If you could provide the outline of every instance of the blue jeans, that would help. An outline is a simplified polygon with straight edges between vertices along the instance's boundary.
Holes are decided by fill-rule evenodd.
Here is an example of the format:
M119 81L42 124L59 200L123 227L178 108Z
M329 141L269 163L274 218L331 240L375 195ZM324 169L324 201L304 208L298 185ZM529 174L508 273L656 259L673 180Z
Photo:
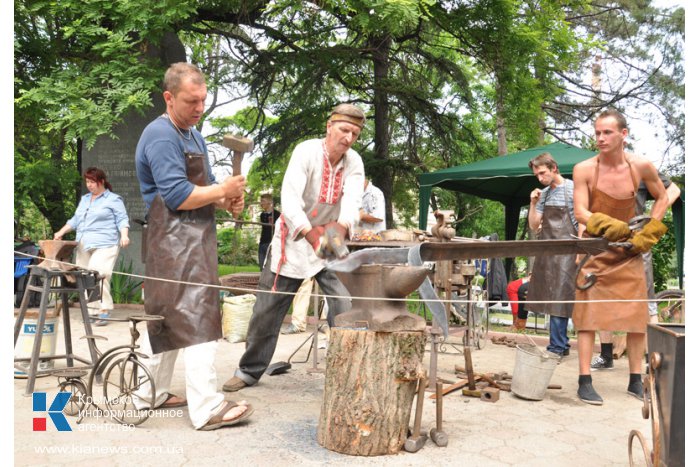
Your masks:
M570 347L569 343L569 339L567 335L567 329L569 318L554 316L550 316L550 342L547 348L548 351L561 354Z

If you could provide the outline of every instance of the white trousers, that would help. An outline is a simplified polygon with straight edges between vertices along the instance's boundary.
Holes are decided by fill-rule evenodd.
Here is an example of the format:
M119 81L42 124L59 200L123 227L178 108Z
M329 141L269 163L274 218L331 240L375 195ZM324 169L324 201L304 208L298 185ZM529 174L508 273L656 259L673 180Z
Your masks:
M312 277L304 280L298 290L293 300L292 309L292 317L291 321L294 326L302 331L306 331L307 319L311 296L315 283L314 277ZM323 308L319 317L321 319L326 316L328 307L327 300L323 300Z
M292 309L292 319L291 321L294 326L302 331L305 331L307 323L307 318L310 301L310 296L315 282L313 277L304 280L300 286L293 300Z
M218 345L217 340L195 345L182 349L185 367L186 396L190 420L197 430L207 423L212 416L216 414L218 408L224 399L224 395L217 392L217 380L214 362ZM139 350L149 356L149 358L139 360L146 366L154 380L156 394L154 407L158 407L167 400L176 361L180 350L167 351L157 354L153 354L147 332L143 332ZM146 406L140 406L135 398L135 404L138 409L144 409Z
M101 300L88 303L88 311L90 315L97 316L101 310L110 311L114 308L111 292L110 282L113 270L119 251L119 246L115 245L111 247L101 248L86 250L81 241L76 248L76 264L84 269L95 270L105 277L102 284L102 296Z

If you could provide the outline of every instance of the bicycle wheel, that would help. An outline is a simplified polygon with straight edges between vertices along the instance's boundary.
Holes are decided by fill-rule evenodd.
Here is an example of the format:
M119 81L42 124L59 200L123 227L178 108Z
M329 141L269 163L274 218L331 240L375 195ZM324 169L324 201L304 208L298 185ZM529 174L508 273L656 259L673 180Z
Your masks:
M668 289L656 294L656 299L665 300L658 302L658 317L659 323L685 323L685 308L684 291L680 289Z
M63 409L63 413L70 416L76 416L82 411L85 405L87 393L85 385L79 380L71 380L67 381L63 381L59 386L59 392L70 392L71 396Z
M149 416L149 411L153 408L155 401L155 387L153 379L145 366L131 354L113 361L104 373L103 392L105 404L111 418L120 423L125 424L138 425L144 422ZM148 404L147 408L140 409L135 406L134 401L137 391L139 399Z

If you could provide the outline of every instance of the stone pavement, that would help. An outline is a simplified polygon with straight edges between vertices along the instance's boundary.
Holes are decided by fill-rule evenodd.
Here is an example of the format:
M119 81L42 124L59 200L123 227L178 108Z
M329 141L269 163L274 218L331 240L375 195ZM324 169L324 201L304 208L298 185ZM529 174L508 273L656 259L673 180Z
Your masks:
M306 358L307 345L292 359L292 368L286 375L264 376L258 385L225 396L231 399L244 399L253 404L255 412L247 422L209 432L194 431L185 409L167 418L150 418L136 428L123 427L103 417L88 417L79 426L73 417L68 418L72 432L58 432L48 419L46 431L32 431L32 398L24 396L26 380L14 379L14 465L151 465L171 467L181 465L237 465L258 466L281 465L344 465L431 466L435 465L522 466L628 466L627 440L631 429L640 430L651 445L651 422L641 416L642 402L627 394L628 367L626 359L616 360L614 370L593 373L595 387L606 402L601 406L586 405L577 399L577 355L575 351L558 365L550 383L562 385L562 390L548 390L544 401L526 401L504 391L495 404L462 396L459 390L444 397L444 429L450 438L448 446L440 449L430 439L418 453L401 452L396 455L372 457L354 457L327 450L316 443L316 429L323 396L324 374L306 371L313 368L311 357L307 363L294 363ZM516 348L489 343L482 349L471 352L476 372L514 372ZM464 366L460 335L452 335L438 356L439 377L455 382L454 365ZM219 386L231 376L244 349L244 344L221 341L216 362ZM97 343L102 350L129 342L128 324L119 322L95 330L110 341ZM273 362L287 359L309 334L281 335ZM36 391L46 391L49 402L57 391L57 378L50 376L37 379ZM177 363L171 391L184 396L184 368L181 357ZM426 398L422 425L428 430L435 426L435 403ZM72 327L76 341L82 333L82 325L72 309ZM641 448L635 443L635 465L643 465ZM113 317L123 317L135 312L132 308L114 311ZM85 341L77 342L78 355L87 355ZM319 369L324 365L325 350L319 350ZM60 328L57 353L64 352ZM431 355L427 349L424 362L427 368ZM545 345L546 337L540 336L538 342Z

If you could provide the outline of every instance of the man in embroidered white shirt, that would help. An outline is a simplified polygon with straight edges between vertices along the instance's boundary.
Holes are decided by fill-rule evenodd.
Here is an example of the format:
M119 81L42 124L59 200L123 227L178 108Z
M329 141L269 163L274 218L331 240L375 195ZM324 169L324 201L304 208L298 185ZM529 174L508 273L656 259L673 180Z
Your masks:
M259 289L248 331L246 350L233 377L222 386L225 391L235 391L257 383L272 359L282 323L297 290L306 278L314 277L324 294L328 296L328 323L332 328L335 316L351 308L350 298L334 298L349 294L335 274L325 269L326 260L318 256L322 237L326 228L331 227L343 237L350 238L352 226L358 221L364 187L364 167L360 155L351 148L365 125L365 117L362 109L350 104L340 104L333 109L327 122L325 138L304 141L295 147L285 174L281 191L281 216L277 221L267 260L260 277Z

